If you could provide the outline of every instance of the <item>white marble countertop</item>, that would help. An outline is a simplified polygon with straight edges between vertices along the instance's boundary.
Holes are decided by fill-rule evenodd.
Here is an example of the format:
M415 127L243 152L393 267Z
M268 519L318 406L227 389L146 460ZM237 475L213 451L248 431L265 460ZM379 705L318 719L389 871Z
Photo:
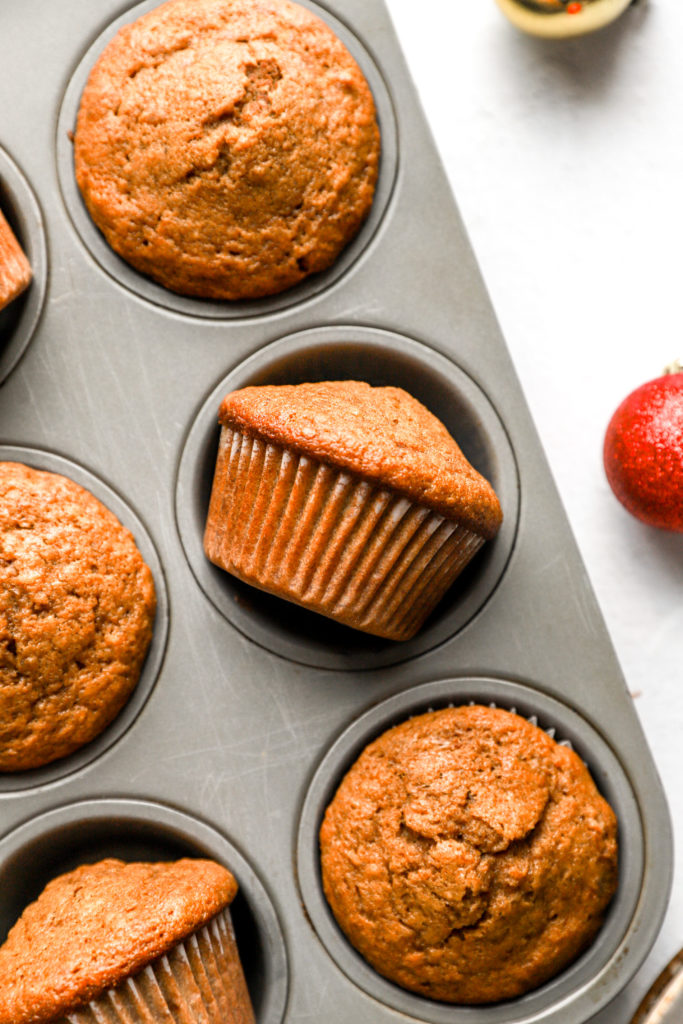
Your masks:
M676 357L683 358L683 328L680 315L683 223L683 59L683 4L678 0L641 0L607 30L567 42L535 40L514 30L490 0L389 0L388 5L587 567L669 798L677 847L673 894L660 937L639 973L622 994L594 1020L595 1024L626 1024L654 978L683 943L683 742L683 536L647 528L627 514L611 495L602 467L603 432L616 405L636 386L656 376Z

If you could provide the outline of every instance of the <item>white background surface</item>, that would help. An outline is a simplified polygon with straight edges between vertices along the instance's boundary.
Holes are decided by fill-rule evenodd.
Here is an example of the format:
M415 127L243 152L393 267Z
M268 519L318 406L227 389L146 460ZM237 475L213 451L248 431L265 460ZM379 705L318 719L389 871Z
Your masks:
M609 629L669 798L677 846L673 894L661 935L644 966L625 992L595 1019L595 1024L626 1024L654 978L683 943L683 536L647 528L627 514L612 496L601 468L604 430L614 409L633 388L658 375L676 357L683 358L683 3L679 0L641 0L613 25L591 36L559 43L534 39L515 31L491 0L387 0L407 59Z

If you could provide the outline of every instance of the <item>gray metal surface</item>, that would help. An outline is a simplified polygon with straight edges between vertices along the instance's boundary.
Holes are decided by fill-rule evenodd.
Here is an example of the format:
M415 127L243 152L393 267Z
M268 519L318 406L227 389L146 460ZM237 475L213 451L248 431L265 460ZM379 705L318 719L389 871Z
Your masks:
M135 700L99 742L51 767L0 781L0 938L49 877L79 862L113 854L131 859L208 853L231 866L241 885L235 928L260 1024L298 1024L324 1015L332 1023L409 1019L481 1023L586 1021L622 989L657 936L671 881L671 829L662 789L382 1L333 0L320 9L359 58L377 98L385 146L377 204L371 219L338 267L277 299L228 307L178 298L141 279L105 248L84 214L71 177L70 131L86 71L117 19L130 20L154 4L129 7L114 0L24 0L0 6L0 147L1 196L12 193L12 217L38 271L31 293L0 324L0 366L8 376L0 392L0 456L64 472L94 490L132 529L154 572L161 599L154 646ZM451 1008L407 994L374 975L346 944L326 910L320 891L315 840L318 822L339 774L366 740L401 716L432 706L472 700L516 708L577 747L619 815L622 857L620 888L598 940L570 969L534 993L499 1007ZM212 409L225 389L247 382L316 379L349 375L409 388L446 421L468 455L499 489L506 519L501 535L483 551L416 640L400 646L362 636L253 591L206 565L199 550L216 430ZM40 258L44 220L48 262Z

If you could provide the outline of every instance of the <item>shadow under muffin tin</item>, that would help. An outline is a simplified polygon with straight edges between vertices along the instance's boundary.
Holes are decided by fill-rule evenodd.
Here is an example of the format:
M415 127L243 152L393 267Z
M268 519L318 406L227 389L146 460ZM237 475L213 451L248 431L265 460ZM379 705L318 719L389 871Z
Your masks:
M357 58L375 94L384 148L372 216L335 268L276 298L228 306L173 297L120 262L90 225L73 181L70 137L80 92L94 57L119 25L156 6L150 2L123 10L112 0L84 10L75 0L27 1L4 12L2 49L22 53L25 81L12 81L16 102L0 111L0 139L11 155L0 169L4 205L33 264L35 282L3 320L7 378L0 406L2 455L60 471L94 490L132 528L165 598L141 687L110 733L69 760L0 784L0 938L49 878L84 861L212 856L232 869L242 889L234 910L237 939L259 1024L298 1023L324 1012L333 1024L357 1020L390 1023L398 1012L423 1021L464 1020L479 1024L586 1021L622 989L652 946L665 910L671 878L671 831L664 795L598 610L382 0L332 0L324 6L305 3L329 22ZM339 777L365 743L391 724L429 707L474 701L516 709L575 745L620 819L621 885L597 940L576 963L537 991L499 1006L453 1008L414 996L383 980L358 958L331 919L320 885L316 840L321 815ZM254 383L288 383L337 377L404 386L446 423L470 460L498 490L506 519L498 537L484 548L415 639L401 646L358 634L239 584L203 560L200 542L218 432L217 407L226 390ZM38 195L48 230L51 273L44 313L37 322L47 277L41 216L31 193ZM45 114L40 132L26 134L33 103Z

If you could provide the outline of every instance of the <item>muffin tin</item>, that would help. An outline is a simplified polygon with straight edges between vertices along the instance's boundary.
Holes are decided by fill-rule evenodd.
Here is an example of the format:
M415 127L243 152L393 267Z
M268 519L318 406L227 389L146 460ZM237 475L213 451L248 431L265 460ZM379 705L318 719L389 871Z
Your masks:
M476 1024L587 1021L628 982L653 943L666 907L672 869L671 830L665 798L408 74L382 0L336 0L308 5L328 21L358 58L376 97L384 147L377 200L370 219L335 268L274 299L226 306L173 296L140 277L109 251L87 220L72 179L70 137L81 88L93 59L116 28L155 5L26 0L3 11L3 95L16 97L0 114L0 198L34 265L35 283L0 321L0 367L7 376L0 404L0 456L64 473L88 487L131 528L154 574L160 598L154 641L136 696L103 736L74 757L33 772L0 778L0 938L50 877L77 864L111 854L134 860L209 854L232 868L241 887L234 914L238 941L259 1024L297 1024L323 1013L332 1021L461 1021ZM619 816L621 852L620 888L598 939L573 966L532 994L497 1006L451 1007L414 996L381 979L348 946L325 907L317 864L316 830L337 780L365 743L399 719L432 707L474 701L515 708L576 747ZM352 376L409 389L448 424L469 459L498 489L506 520L499 536L483 549L415 640L399 645L358 634L241 585L205 562L200 548L217 437L217 402L233 386ZM48 276L42 217L50 240Z

